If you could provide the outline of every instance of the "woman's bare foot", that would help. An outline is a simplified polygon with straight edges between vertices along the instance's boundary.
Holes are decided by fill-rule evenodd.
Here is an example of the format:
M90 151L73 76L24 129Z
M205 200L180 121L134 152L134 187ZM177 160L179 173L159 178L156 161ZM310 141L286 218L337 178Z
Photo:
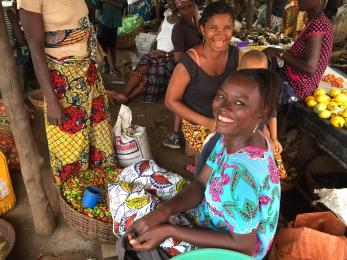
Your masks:
M122 94L118 93L115 91L108 91L108 94L110 98L111 98L117 103L121 104L125 104L128 100L128 98Z

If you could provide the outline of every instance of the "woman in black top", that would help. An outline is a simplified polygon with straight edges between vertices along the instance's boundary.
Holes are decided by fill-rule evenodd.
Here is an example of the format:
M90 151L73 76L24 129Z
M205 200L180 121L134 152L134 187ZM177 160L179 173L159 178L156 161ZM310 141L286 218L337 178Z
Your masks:
M229 45L233 32L233 27L234 21L232 8L228 4L221 2L215 2L206 7L200 19L200 29L204 37L204 42L189 50L185 53L173 72L167 91L165 99L166 106L176 114L183 117L182 127L183 133L187 143L199 154L203 143L208 134L214 130L215 120L213 119L212 106L212 101L216 94L218 89L224 81L231 73L237 69L239 55L236 48Z

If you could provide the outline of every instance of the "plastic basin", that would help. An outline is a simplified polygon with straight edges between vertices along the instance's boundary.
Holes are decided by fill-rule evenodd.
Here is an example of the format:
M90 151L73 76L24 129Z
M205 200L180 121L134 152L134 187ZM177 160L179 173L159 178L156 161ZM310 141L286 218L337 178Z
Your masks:
M171 259L176 260L237 260L252 260L253 258L249 256L245 255L241 253L223 249L212 249L206 248L208 249L200 249L181 254Z

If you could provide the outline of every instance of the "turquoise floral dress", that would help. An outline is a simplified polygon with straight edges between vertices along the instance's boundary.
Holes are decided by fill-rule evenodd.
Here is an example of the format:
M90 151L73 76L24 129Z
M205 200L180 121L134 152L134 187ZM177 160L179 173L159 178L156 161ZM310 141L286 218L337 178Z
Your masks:
M276 230L278 219L280 203L280 180L271 149L265 150L256 147L248 146L232 154L228 153L223 136L221 136L206 163L213 170L206 186L205 195L205 199L200 205L197 210L196 223L198 226L218 231L228 231L239 234L247 234L257 229L257 237L256 248L252 256L258 259L262 259L266 254L271 245Z

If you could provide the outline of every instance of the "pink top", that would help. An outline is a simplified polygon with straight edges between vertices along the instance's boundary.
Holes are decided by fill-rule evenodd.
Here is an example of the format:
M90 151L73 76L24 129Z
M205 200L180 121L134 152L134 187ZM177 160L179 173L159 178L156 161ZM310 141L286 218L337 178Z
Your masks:
M321 34L326 36L322 39L322 44L318 66L316 72L311 76L304 72L295 69L285 64L283 71L289 79L289 82L295 91L299 99L304 99L308 96L312 94L317 87L321 79L326 68L327 68L333 45L333 25L324 13L322 13L310 22L306 26L302 32L298 37L289 51L293 56L300 58L304 58L307 44L307 39L313 35Z

